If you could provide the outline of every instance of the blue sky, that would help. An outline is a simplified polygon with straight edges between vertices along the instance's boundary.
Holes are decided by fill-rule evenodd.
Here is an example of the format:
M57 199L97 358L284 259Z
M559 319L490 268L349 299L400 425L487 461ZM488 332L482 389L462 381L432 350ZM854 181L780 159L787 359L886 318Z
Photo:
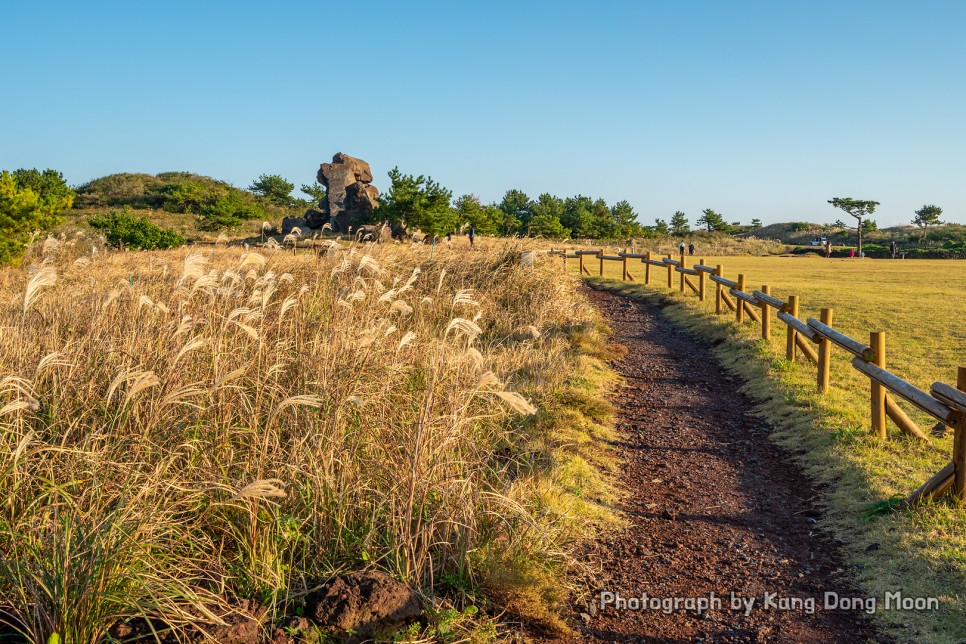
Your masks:
M246 186L261 173L280 174L297 184L313 181L318 165L340 150L370 162L378 188L386 190L388 169L430 175L455 192L496 202L509 189L631 201L644 224L684 209L693 222L703 208L713 208L731 221L833 221L841 215L825 202L836 195L881 201L876 217L880 225L906 224L924 203L941 205L946 220L966 223L966 2L375 2L352 4L321 2L35 2L0 6L0 53L4 62L4 91L0 98L0 168L54 167L74 185L111 172L189 170Z

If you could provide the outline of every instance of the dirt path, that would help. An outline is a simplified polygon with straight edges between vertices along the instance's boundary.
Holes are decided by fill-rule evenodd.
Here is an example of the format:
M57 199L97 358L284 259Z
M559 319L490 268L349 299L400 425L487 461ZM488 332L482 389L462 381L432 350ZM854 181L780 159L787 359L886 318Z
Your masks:
M635 302L610 293L591 291L589 297L601 310L615 334L614 341L628 347L627 356L614 364L626 383L618 395L618 450L626 494L620 505L630 524L629 530L590 548L586 558L598 572L588 594L574 608L571 621L579 636L569 641L852 642L879 639L861 612L823 610L824 592L836 592L843 597L859 596L843 576L835 545L815 529L814 490L784 452L767 439L768 428L750 413L751 403L735 391L735 382L693 338L661 317L657 301ZM615 609L616 598L601 593L619 593L623 599L647 597L665 601L681 598L720 598L721 604L701 613L682 604L668 614L661 609ZM755 601L752 610L732 609L731 595ZM781 598L797 599L783 611ZM808 597L816 603L810 612Z

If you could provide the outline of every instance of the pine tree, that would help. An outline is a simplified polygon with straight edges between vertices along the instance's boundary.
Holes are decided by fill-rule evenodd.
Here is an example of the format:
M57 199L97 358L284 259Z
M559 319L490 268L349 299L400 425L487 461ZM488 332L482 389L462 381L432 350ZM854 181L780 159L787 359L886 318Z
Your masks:
M701 226L705 226L708 231L718 231L727 232L730 228L723 216L711 209L703 209L701 217L695 222Z
M912 223L922 228L923 240L925 240L928 226L933 225L941 225L942 223L939 219L943 209L935 205L925 205L920 209L915 212L915 217L912 221Z
M60 173L49 169L43 172L20 169L11 174L5 170L0 175L0 263L11 261L20 255L34 230L48 230L61 221L61 215L72 206L75 194L67 185Z
M380 216L395 222L405 222L409 227L416 228L429 235L441 236L456 229L458 224L457 212L450 206L452 192L444 188L430 177L407 175L401 173L396 167L389 172L391 185L379 210Z
M670 221L670 234L677 236L683 236L689 234L691 230L689 223L684 212L680 211L676 211Z
M253 193L260 196L277 205L284 206L291 205L294 201L290 194L294 188L294 184L287 181L279 175L269 175L261 174L257 180L253 182L249 189Z

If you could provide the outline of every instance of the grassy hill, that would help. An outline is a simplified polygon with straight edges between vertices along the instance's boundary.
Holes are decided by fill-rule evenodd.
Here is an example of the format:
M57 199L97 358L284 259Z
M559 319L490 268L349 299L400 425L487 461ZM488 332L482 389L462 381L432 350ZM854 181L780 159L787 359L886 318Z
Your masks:
M825 235L827 230L824 225L805 222L785 222L772 224L742 234L742 236L748 237L752 236L763 239L776 239L786 244L801 245L807 245L815 237Z
M302 213L307 205L297 201L291 206L280 206L249 191L210 177L187 172L166 172L155 175L140 173L120 173L98 178L76 188L75 208L70 211L68 227L85 227L88 220L93 214L128 208L134 215L146 218L157 225L173 230L188 238L203 238L223 233L233 237L250 235L260 229L262 220L276 225L282 217Z

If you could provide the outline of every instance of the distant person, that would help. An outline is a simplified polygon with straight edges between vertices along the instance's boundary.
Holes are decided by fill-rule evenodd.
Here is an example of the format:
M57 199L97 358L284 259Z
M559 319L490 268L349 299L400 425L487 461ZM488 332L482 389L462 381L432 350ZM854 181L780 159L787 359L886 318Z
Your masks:
M695 252L695 246L693 242L689 243L688 248L689 255L693 256Z
M471 224L468 232L468 236L471 248L475 247L474 246L475 236L475 227Z
M825 254L826 258L831 258L832 246L831 240L826 240L825 245L824 243L825 249Z
M851 258L855 258L855 251L854 249L850 249L849 253L849 257Z
M679 245L679 250L681 255L683 256L685 252L685 243L683 240Z
M451 242L451 238L452 232L447 232L446 234L446 238L447 242Z
M898 253L897 249L897 245L893 239L890 243L890 250L892 258L894 259L896 258Z

